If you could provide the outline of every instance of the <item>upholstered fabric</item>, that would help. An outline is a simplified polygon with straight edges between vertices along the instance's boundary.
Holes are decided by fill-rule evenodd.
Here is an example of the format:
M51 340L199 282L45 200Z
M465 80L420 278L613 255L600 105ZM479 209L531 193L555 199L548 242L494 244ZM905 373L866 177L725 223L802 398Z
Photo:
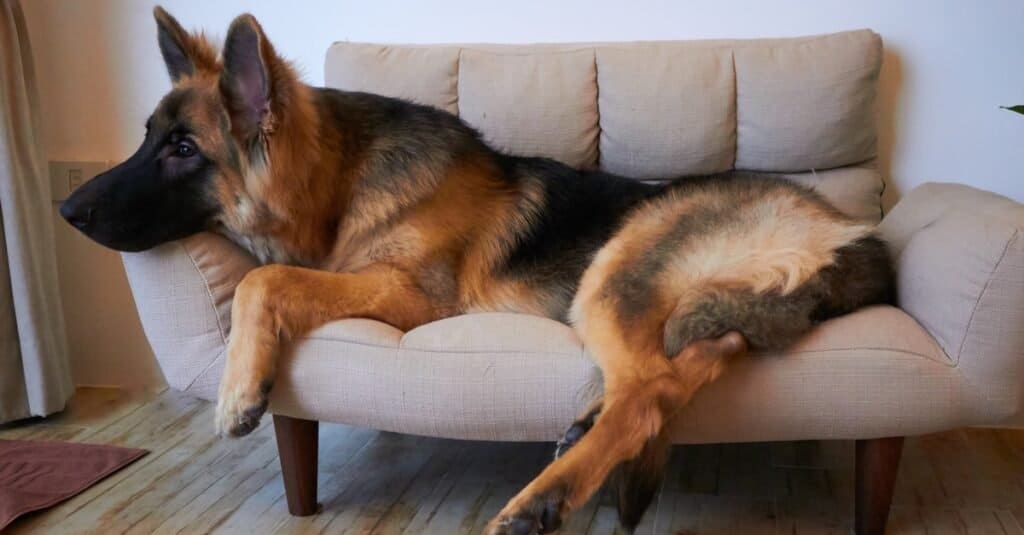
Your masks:
M994 194L955 184L926 184L909 193L884 220L880 228L896 253L900 305L929 331L952 360L971 380L970 401L975 411L988 417L1013 417L1024 409L1021 388L1024 383L1024 241L1024 205ZM989 412L998 405L1002 413Z
M877 76L881 61L881 43L877 33L863 30L821 36L779 39L535 45L389 45L339 42L328 50L325 75L328 87L373 92L435 106L457 114L480 131L494 147L514 154L551 157L577 167L596 168L638 179L663 179L740 169L789 174L819 190L845 212L872 222L879 221L882 178L871 166L876 153L874 109Z
M733 168L736 152L736 119L735 76L731 49L727 47L697 47L684 43L604 46L594 50L598 70L601 166L607 171L635 178L648 179L721 172Z
M542 45L385 45L339 42L330 47L325 67L328 86L401 97L456 112L500 148L517 154L550 156L576 166L600 165L605 170L642 179L713 173L735 168L784 173L828 169L864 162L875 157L874 101L882 56L880 38L873 31L861 30L821 36L771 39Z
M255 259L220 235L206 233L160 246L144 253L122 255L131 287L147 338L159 360L166 380L175 389L187 390L224 351L230 327L230 310L235 288L245 274L258 264Z
M493 52L469 49L461 52L459 64L458 108L461 117L478 128L491 145L502 150L528 156L540 156L557 158L575 167L589 168L597 165L598 122L596 72L592 50L577 50L501 55Z
M736 47L735 54L738 137L735 167L742 169L786 172L831 168L863 161L876 156L875 114L871 112L875 100L882 57L882 46L879 36L871 32L849 32L772 45Z
M460 48L452 46L422 47L391 47L367 44L349 44L342 53L340 48L334 47L328 52L325 82L328 87L343 87L351 91L372 92L398 98L402 98L457 113L457 80ZM389 68L379 68L385 64Z
M586 165L590 148L597 146L597 165L643 178L738 167L742 156L771 169L816 188L844 211L867 221L879 221L882 183L873 163L875 133L868 115L879 48L876 34L864 31L820 37L763 41L519 46L401 46L337 44L328 53L327 80L334 85L409 98L475 117L487 137L510 148L539 151ZM1024 358L1024 245L1018 237L1024 222L1020 204L963 186L926 185L908 194L881 224L898 260L901 308L874 307L825 323L784 355L757 355L743 360L694 399L681 415L675 437L683 442L855 438L910 434L968 425L1002 423L1021 412ZM554 439L599 389L599 374L571 327L544 318L507 314L474 314L445 319L404 332L368 319L334 321L296 341L284 353L270 411L295 416L426 435L497 440ZM210 400L216 395L230 324L230 304L236 283L257 263L221 236L203 234L147 252L123 255L145 329L171 386ZM761 101L762 111L744 114L748 101L727 96L741 78L776 95L780 102ZM794 102L801 99L824 106L819 124L814 113L781 113ZM547 111L524 120L512 109L527 103ZM825 92L844 102L826 105ZM564 134L568 139L529 146ZM774 138L763 129L787 131Z
M829 200L833 205L846 214L867 222L876 223L881 220L882 214L880 199L884 186L874 162L870 161L859 165L848 166L825 171L811 171L800 173L787 173L782 175L794 181L813 188Z

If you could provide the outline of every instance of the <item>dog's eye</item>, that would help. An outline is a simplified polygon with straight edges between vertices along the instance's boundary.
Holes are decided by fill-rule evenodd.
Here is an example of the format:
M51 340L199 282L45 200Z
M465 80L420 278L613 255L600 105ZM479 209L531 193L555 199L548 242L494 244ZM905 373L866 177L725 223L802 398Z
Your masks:
M175 155L179 157L188 157L192 156L196 154L196 148L191 144L187 142L180 142L177 146L175 150Z

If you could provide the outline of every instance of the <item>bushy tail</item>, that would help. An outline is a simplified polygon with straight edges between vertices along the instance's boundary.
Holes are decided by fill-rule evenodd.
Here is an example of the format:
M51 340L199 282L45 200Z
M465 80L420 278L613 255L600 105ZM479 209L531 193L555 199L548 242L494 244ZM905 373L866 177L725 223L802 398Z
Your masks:
M886 245L875 236L867 236L837 250L834 263L819 272L788 294L760 293L744 290L712 291L696 299L683 300L666 321L664 329L664 350L670 358L695 340L718 337L729 331L738 331L745 337L751 349L756 351L781 350L790 346L819 322L873 304L895 304L894 273Z

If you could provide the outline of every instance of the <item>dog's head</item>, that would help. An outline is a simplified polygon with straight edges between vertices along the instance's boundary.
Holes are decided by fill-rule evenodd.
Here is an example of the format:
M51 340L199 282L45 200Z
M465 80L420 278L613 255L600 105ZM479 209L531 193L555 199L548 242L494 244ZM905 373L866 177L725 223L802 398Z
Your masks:
M92 179L76 190L61 206L60 213L72 225L99 244L122 251L138 251L209 229L242 208L246 174L259 173L266 163L269 135L280 100L287 98L288 84L296 83L290 67L276 55L257 21L249 14L236 18L229 29L221 56L202 34L188 34L174 18L157 6L154 12L158 28L158 44L173 84L146 123L145 138L135 154L116 167Z

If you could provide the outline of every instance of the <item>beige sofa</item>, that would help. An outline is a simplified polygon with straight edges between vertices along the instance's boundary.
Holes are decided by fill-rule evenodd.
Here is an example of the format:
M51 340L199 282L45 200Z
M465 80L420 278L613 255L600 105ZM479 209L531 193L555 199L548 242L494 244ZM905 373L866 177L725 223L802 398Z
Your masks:
M878 223L883 180L873 163L877 153L874 104L883 48L877 34L864 30L817 37L772 40L544 45L395 46L337 43L327 53L326 78L328 86L398 96L448 109L480 129L495 146L520 154L537 154L644 179L744 169L780 173L816 188L850 215ZM1008 199L960 185L929 184L908 192L880 223L898 262L900 308L874 307L825 323L785 354L750 357L700 394L680 416L675 436L680 443L810 439L874 439L1010 421L1021 411L1024 379L1024 207ZM332 322L295 342L285 357L269 409L275 414L308 421L328 421L431 436L506 441L555 440L593 395L599 376L571 327L536 316L490 313L453 317L405 332L364 318ZM230 329L230 305L235 285L257 262L223 238L208 233L123 258L145 330L171 387L214 400ZM870 505L880 499L886 507L892 476L876 478L864 470L894 472L900 440L859 442L859 530L878 530L886 512ZM297 486L288 480L293 512L305 514Z

